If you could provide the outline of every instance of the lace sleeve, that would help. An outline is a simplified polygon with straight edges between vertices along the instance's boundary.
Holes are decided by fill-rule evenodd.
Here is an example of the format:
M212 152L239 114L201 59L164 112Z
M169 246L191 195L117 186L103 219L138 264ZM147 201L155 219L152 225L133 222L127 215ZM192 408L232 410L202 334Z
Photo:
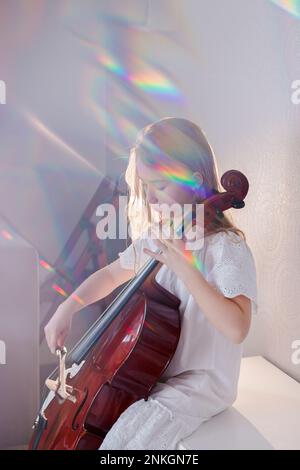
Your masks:
M230 236L225 234L221 239L222 243L216 251L217 255L215 257L214 262L209 272L207 279L214 287L226 297L231 298L242 294L248 297L251 301L252 313L257 314L258 307L257 296L257 286L255 261L252 253L249 247L245 241L238 237L239 241L233 241Z

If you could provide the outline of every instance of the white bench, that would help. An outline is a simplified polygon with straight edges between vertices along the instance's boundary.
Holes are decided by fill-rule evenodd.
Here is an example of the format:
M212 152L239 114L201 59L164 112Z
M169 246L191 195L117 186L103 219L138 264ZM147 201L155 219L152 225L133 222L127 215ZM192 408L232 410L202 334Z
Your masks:
M277 450L300 449L300 384L261 356L243 357L241 367L237 399L233 406L204 423L192 434L187 438L181 441L178 446L178 450L243 449L272 449Z

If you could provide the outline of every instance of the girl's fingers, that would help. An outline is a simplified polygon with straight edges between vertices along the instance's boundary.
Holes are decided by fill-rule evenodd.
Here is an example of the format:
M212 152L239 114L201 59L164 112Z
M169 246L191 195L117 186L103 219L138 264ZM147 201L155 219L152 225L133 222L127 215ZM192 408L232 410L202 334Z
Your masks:
M177 253L183 255L185 250L185 242L181 239L173 239L169 240L164 240L164 242L168 249L174 250Z
M164 262L164 260L161 254L155 253L150 250L146 248L144 248L143 251L148 254L155 259L161 262Z
M55 354L56 347L56 343L54 339L51 339L50 343L49 341L49 346L52 354Z
M160 240L162 239L154 239L153 241L161 250L165 250L166 249L166 245L165 243Z
M58 345L61 349L64 345L64 343L65 339L63 335L60 335L57 340L57 347Z

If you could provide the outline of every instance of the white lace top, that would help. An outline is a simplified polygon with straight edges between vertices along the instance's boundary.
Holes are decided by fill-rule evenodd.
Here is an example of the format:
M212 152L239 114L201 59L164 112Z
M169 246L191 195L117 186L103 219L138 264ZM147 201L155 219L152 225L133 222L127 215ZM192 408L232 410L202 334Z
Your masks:
M203 422L215 414L225 409L235 401L242 354L243 344L234 344L223 335L209 322L184 284L165 264L156 275L156 281L180 299L181 333L176 351L169 365L152 391L150 400L153 414L153 405L157 403L156 412L160 415L162 404L166 411L164 418L170 413L174 417L168 431L161 422L163 434L169 436L169 441L161 444L163 448L176 448L172 436L172 428L178 439L178 428L182 429L182 436L187 434L188 428L191 432ZM204 267L203 274L209 283L226 297L233 298L241 293L251 299L252 313L257 313L257 293L255 260L249 247L240 236L234 233L219 232L205 238L202 248L194 251L194 255L198 257ZM150 237L135 241L137 270L151 258L143 251L144 246L153 251L159 250ZM134 267L134 248L131 244L126 250L119 254L121 266L126 269ZM123 420L141 405L145 413L147 401L141 400L123 412ZM108 441L119 426L117 421L104 442ZM135 426L135 435L130 437L136 443L139 434ZM160 424L156 423L153 429L159 429ZM152 435L152 446L155 440ZM150 449L156 447L145 447Z

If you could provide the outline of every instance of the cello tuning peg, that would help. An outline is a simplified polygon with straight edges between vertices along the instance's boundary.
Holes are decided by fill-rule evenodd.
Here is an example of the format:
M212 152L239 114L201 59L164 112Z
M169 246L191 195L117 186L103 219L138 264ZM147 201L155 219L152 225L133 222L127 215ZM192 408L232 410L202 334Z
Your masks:
M239 209L244 207L245 206L245 202L244 201L234 200L232 203L232 207L236 209Z

